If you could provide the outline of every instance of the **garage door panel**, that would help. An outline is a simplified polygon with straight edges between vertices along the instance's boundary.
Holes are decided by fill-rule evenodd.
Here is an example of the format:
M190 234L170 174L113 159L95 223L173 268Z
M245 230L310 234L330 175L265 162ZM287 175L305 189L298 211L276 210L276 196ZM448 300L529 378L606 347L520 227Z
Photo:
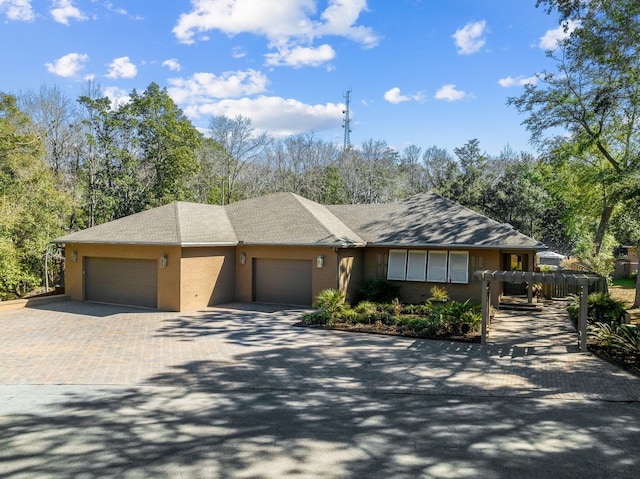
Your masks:
M312 280L312 262L308 260L254 259L254 301L260 302L310 306L312 302L311 284Z
M153 260L147 260L112 258L85 258L85 299L89 301L138 306L153 308L157 308L157 262Z

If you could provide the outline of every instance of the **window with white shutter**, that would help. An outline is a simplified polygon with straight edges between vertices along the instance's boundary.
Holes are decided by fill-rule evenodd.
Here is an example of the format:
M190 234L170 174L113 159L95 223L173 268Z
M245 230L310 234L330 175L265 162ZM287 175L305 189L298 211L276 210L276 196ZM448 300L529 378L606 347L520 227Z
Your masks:
M429 251L428 255L427 274L427 282L447 282L447 251Z
M407 250L389 250L388 266L387 279L392 280L400 280L404 281L406 278Z
M427 255L426 251L409 251L408 254L407 273L406 278L409 281L425 281L427 259Z

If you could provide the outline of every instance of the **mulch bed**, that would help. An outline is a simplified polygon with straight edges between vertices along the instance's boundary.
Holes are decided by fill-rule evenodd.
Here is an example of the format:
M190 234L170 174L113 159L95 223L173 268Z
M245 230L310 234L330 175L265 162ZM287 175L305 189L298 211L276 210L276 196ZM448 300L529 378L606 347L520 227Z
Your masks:
M360 323L356 324L338 323L329 326L313 325L305 325L300 322L293 326L343 331L372 334L386 335L407 337L434 340L441 340L468 343L481 343L481 333L473 331L463 334L430 336L420 335L404 330L400 330L395 326L372 324L366 324Z
M588 342L587 346L589 351L603 359L607 360L611 363L619 366L626 370L630 371L636 375L640 376L640 356L632 354L628 354L614 348L603 346L594 342Z

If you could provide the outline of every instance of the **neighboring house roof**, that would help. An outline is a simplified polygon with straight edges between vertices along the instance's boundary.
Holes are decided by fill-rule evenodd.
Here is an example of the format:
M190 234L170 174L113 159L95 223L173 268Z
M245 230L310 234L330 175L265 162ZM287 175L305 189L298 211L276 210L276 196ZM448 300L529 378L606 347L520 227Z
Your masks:
M504 225L433 193L419 194L394 203L385 204L324 206L292 193L276 193L221 206L182 202L176 202L54 239L55 243L157 244L191 246L250 244L279 245L374 246L421 247L433 246L493 248L523 248L546 249L541 243Z
M328 206L329 210L355 231L371 246L380 246L425 247L429 246L499 248L523 248L546 249L545 245L515 230L509 225L499 223L439 195L429 192L415 195L395 203L360 205L342 205Z
M559 253L554 252L550 251L541 251L543 252L538 252L537 255L539 258L546 259L557 259L561 260L566 258L566 256Z

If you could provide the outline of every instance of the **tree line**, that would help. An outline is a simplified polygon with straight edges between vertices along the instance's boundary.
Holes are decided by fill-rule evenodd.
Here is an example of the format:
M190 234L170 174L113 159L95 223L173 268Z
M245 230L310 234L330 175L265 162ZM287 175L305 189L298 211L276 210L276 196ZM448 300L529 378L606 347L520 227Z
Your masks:
M101 95L99 86L90 82L80 99L67 98L56 86L9 94L0 92L0 297L19 295L41 283L44 253L53 247L47 243L58 235L102 223L177 200L224 205L242 199L280 191L294 192L322 204L388 202L426 191L436 192L495 220L506 223L560 251L577 254L588 267L603 274L610 272L614 246L635 243L640 237L640 153L638 121L640 89L637 77L640 18L634 1L538 1L560 14L560 20L575 19L582 25L549 56L555 70L539 74L538 85L527 85L523 94L507 101L525 115L524 122L539 150L538 156L505 148L497 157L484 153L477 138L449 151L437 146L410 145L399 151L380 139L371 139L347 150L309 133L277 139L257 131L247 117L212 116L207 131L198 131L162 87L152 82L143 92L132 91L127 102L116 104ZM56 258L55 250L45 256Z

